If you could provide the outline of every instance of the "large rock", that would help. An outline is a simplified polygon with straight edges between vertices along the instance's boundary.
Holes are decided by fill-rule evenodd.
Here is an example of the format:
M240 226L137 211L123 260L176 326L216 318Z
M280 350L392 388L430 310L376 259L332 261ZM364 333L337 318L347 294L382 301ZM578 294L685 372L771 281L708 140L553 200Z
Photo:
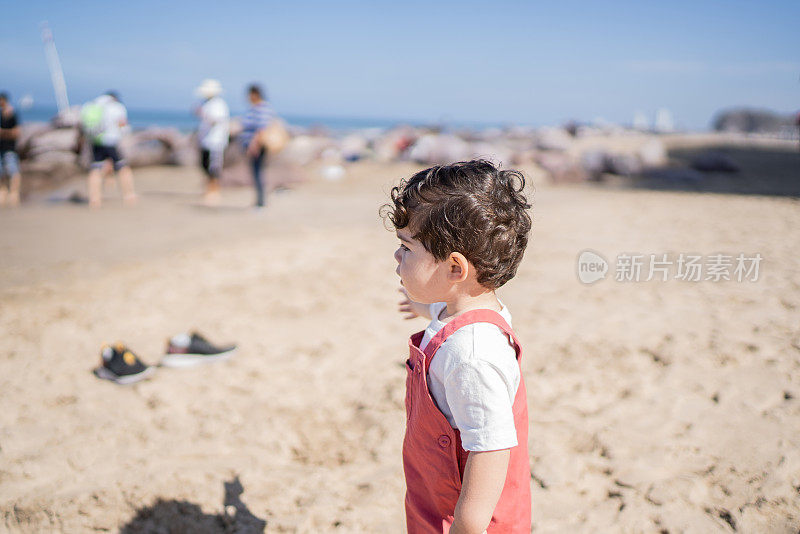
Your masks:
M56 116L51 119L53 126L57 128L76 128L81 126L81 106L73 106L63 111L59 112Z
M146 141L155 140L162 142L165 146L171 150L188 144L190 135L182 133L177 128L146 128L148 129L134 131L131 136L137 143Z
M198 161L199 157L198 151L191 135L183 133L176 129L171 128L159 130L155 138L162 142L170 150L170 158L169 163L175 165L189 165L194 164ZM190 150L193 154L189 154Z
M459 137L449 134L440 134L431 133L421 136L410 148L408 154L410 159L421 164L446 164L469 159L472 152L468 143Z
M245 150L240 143L234 140L228 144L223 153L223 168L235 167L241 164L246 164L248 159Z
M660 167L666 165L668 159L667 156L667 152L663 142L657 139L651 139L645 143L638 149L637 154L643 166L647 168L654 167Z
M70 151L75 152L78 147L79 133L78 128L58 128L45 131L31 138L26 145L26 157L35 157L40 154L52 151Z
M580 163L564 153L549 151L547 152L542 152L537 155L537 164L546 171L551 181L555 183L565 183L586 181L590 176L584 169Z
M645 171L644 175L645 177L666 182L688 182L690 183L703 181L704 175L700 172L691 168L679 167L666 167L664 168L652 169Z
M582 168L589 177L595 180L599 180L603 173L607 172L607 162L610 158L609 154L602 150L587 150L581 154L580 160L580 164Z
M507 139L511 139L528 141L535 137L535 131L532 127L526 126L512 125L507 128L505 132L505 136Z
M357 161L366 157L369 152L369 140L363 135L354 133L346 136L340 141L339 146L342 158L346 161Z
M130 165L133 167L137 167L157 165L167 165L173 163L172 151L164 142L156 139L144 140L136 143L127 157Z
M38 182L51 184L77 175L83 172L76 160L76 155L73 153L64 153L53 152L44 154L35 160L28 160L21 163L21 172L24 177L24 181L31 179Z
M131 167L138 167L156 165L164 165L172 163L172 150L169 144L159 137L158 129L148 130L137 131L123 137L118 146L119 152L127 161Z
M191 137L172 128L151 128L144 130L136 131L123 137L119 145L120 154L134 167L157 165L195 163L197 158L197 148L191 145ZM76 161L81 168L88 169L92 161L91 146L85 138L79 147L80 134L78 128L53 128L49 126L36 125L27 132L21 147L20 157L41 161L65 161L69 152L75 161L75 154L80 154ZM189 162L185 161L185 154L191 152L193 156ZM41 171L37 166L37 172Z
M581 154L581 164L586 173L594 179L598 180L602 178L602 174L606 173L628 177L641 174L643 167L641 160L637 154L628 152L612 153L601 150L587 150Z
M252 172L249 165L247 165L245 161L241 161L236 164L225 167L221 174L220 180L222 185L228 187L238 187L250 185L252 184Z
M738 108L719 112L712 121L712 128L717 131L741 133L765 133L778 134L793 127L792 117L784 116L768 110L747 108Z
M200 155L199 150L194 146L187 146L181 147L173 151L172 158L172 163L181 166L198 166L200 163Z
M573 136L563 128L555 128L550 127L546 128L543 128L536 133L536 147L542 150L547 150L564 151L570 148L573 142Z
M306 165L318 159L321 154L324 150L332 145L332 141L328 137L307 135L299 135L292 138L281 153L281 159L288 162L299 165Z
M28 154L32 140L36 137L45 133L53 128L50 124L43 122L31 122L29 123L22 123L20 126L20 130L16 145L18 155L21 159L25 159Z
M471 143L471 151L470 158L477 158L486 159L506 166L511 165L514 160L514 155L511 149L503 144L501 140L494 142L479 141Z
M39 165L47 165L56 166L66 164L77 164L78 160L78 156L76 152L72 151L51 150L51 151L39 153L29 159L29 161L33 162Z
M699 154L691 160L691 168L704 172L717 172L734 173L740 171L740 167L731 157L724 153L714 151L710 151Z
M513 165L522 165L530 163L535 163L540 152L534 148L522 148L512 152L512 156L511 161Z
M624 176L628 177L640 174L642 170L642 164L637 155L628 153L618 153L610 156L606 162L607 172L620 176Z
M183 166L192 166L197 167L200 163L200 150L198 147L196 134L182 134L181 141L173 147L173 155L172 153L173 164Z
M373 143L373 148L376 159L382 162L394 161L403 157L407 151L415 142L417 137L413 128L406 126L401 126L392 129L376 139Z

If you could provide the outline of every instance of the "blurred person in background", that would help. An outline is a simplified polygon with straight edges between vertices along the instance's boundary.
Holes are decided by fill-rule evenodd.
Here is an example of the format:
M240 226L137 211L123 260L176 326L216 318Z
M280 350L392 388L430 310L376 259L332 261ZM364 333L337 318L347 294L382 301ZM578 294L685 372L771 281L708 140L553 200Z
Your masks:
M800 112L798 112L796 116L796 125L798 129L798 137L800 140Z
M10 103L8 94L3 91L0 95L0 206L7 204L12 207L18 206L20 199L21 175L19 169L19 160L16 150L16 142L19 135L19 121L14 108ZM6 190L3 180L7 175L8 185Z
M264 168L267 158L267 148L262 141L262 134L275 117L271 107L267 101L266 94L262 87L256 84L251 84L248 88L248 98L251 105L242 120L242 131L240 135L240 141L247 154L256 191L256 200L255 207L259 209L265 207L266 186L264 176Z
M207 184L203 202L207 205L218 205L220 198L220 189L219 180L223 165L223 155L229 141L229 127L230 115L228 106L221 96L222 86L217 80L205 79L195 92L205 101L194 110L200 119L198 131L198 140L201 152L201 165L207 176Z
M101 207L102 202L103 174L112 169L117 172L123 196L123 202L127 205L133 205L138 200L134 189L133 174L129 165L120 152L119 145L123 135L128 131L127 111L116 92L109 91L83 106L81 113L82 134L88 136L91 143L92 153L92 163L88 178L89 206L95 208Z

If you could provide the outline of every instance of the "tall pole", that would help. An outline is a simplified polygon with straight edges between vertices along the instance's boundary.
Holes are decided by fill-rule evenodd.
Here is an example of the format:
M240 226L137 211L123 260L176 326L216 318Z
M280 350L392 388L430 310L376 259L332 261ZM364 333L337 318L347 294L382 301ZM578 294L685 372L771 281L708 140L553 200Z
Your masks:
M51 30L46 21L41 24L42 30L42 37L45 47L45 52L57 103L59 113L66 111L69 107L66 86L63 73Z

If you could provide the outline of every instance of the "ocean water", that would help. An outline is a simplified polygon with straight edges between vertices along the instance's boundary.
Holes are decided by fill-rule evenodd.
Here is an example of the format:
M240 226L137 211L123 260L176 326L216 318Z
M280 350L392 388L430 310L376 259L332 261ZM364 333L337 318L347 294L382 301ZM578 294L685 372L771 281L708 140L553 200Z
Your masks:
M280 116L291 125L305 128L312 127L323 127L336 133L344 133L351 131L374 128L387 129L399 124L406 124L419 125L419 121L405 121L389 119L333 117L293 115L289 114ZM198 119L190 109L182 110L153 110L128 108L128 120L133 129L141 129L154 126L161 127L173 127L185 132L196 130L198 123ZM35 107L17 111L21 120L25 122L42 122L49 121L56 113L56 107ZM450 123L446 126L453 127L465 127L480 129L500 125L484 123ZM232 117L244 115L244 111L232 111Z

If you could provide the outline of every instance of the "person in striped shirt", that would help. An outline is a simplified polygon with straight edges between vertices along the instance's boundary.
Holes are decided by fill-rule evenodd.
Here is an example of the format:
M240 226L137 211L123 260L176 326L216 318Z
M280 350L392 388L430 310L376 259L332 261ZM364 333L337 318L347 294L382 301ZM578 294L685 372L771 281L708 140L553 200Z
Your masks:
M273 111L266 99L266 95L263 89L257 84L251 84L248 89L248 98L250 102L250 107L242 121L243 130L240 136L240 141L248 156L256 192L256 207L261 208L265 206L265 193L264 167L267 157L267 149L260 141L261 133L270 123L274 117Z

